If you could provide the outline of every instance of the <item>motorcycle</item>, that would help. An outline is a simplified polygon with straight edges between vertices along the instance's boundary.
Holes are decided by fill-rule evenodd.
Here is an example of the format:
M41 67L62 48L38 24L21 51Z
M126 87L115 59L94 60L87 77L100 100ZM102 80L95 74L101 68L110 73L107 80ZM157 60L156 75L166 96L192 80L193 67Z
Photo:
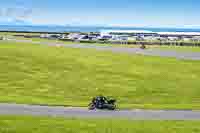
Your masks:
M144 44L139 47L142 49L146 49L146 46Z
M116 101L115 99L107 99L107 98L102 96L98 96L98 97L93 98L91 103L88 105L88 109L91 110L98 109L102 109L115 110L116 108L116 103L115 105Z

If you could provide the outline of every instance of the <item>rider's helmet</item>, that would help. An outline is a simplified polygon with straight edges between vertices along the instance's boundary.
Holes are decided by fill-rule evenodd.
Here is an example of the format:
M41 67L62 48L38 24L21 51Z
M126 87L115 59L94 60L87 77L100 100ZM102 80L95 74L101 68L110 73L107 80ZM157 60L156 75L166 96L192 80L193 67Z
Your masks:
M96 103L101 104L105 104L106 102L106 98L104 96L100 95L96 97Z

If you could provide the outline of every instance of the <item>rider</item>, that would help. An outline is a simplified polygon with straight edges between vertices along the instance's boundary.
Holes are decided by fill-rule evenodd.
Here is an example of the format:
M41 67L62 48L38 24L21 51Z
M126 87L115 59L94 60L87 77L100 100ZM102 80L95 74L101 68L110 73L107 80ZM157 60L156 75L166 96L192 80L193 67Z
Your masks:
M93 103L100 107L101 107L105 104L107 104L107 99L103 96L99 95L101 96L97 96L97 97L93 99Z
M142 43L140 48L143 49L147 48L146 47L144 43Z

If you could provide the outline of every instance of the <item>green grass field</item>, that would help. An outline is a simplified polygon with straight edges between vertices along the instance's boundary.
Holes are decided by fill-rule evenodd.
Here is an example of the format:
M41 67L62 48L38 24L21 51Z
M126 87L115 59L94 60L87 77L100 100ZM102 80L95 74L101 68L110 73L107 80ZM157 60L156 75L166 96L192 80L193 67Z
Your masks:
M67 119L59 118L37 117L31 117L25 116L21 117L13 116L1 116L0 119L0 132L3 133L199 133L200 131L200 122L198 121L142 121L120 120L104 120L100 119L96 120L80 119Z
M170 46L164 45L162 46L158 45L155 45L151 46L146 46L153 49L169 50L174 50L180 52L178 51L183 52L200 52L200 47L188 46Z
M139 108L162 109L200 109L200 87L199 85L200 73L199 69L200 63L199 61L186 61L169 58L152 57L137 55L122 54L84 49L62 48L20 43L14 43L0 42L0 102L10 102L34 104L62 105L71 106L87 106L91 97L101 94L113 97L117 99L120 108Z
M54 40L43 38L29 38L19 37L15 37L16 39L23 40L29 40L33 42L46 43L50 43L48 42L53 43L59 43L68 44L72 44L75 42L69 41L64 41L58 40Z

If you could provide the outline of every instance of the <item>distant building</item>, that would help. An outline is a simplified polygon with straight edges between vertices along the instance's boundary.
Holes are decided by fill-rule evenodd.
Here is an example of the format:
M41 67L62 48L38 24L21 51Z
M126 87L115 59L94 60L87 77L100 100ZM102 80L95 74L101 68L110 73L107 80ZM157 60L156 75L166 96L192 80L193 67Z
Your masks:
M99 33L101 33L101 36L108 35L122 35L137 36L153 36L158 34L156 33L151 31L141 30L103 30Z
M67 37L68 39L75 40L80 38L81 36L81 34L79 33L70 33Z
M137 41L138 39L138 37L136 36L130 36L129 38L128 36L128 41Z
M77 40L82 41L88 41L89 39L88 35L80 35L78 39L77 37Z
M167 37L169 41L178 41L179 39L179 37L173 36L174 37L168 36L170 37Z
M66 39L67 37L67 35L65 34L61 34L60 37L60 39Z
M146 30L101 30L100 34L102 35L100 36L109 35L124 35L135 36L144 37L148 36L157 37L187 37L200 36L200 32L154 32Z
M195 36L190 40L200 42L200 36Z
M100 34L102 35L97 38L99 40L108 40L113 38L113 36L108 34Z
M40 38L50 38L51 36L51 34L42 34L41 33Z
M151 36L150 36L143 37L144 40L149 41L157 41L159 39L157 37Z
M200 32L158 32L156 33L162 37L187 37L200 36Z
M185 37L181 39L184 41L192 41L192 38Z
M98 40L98 37L102 36L98 33L89 33L88 36L89 40Z
M41 34L40 37L41 38L54 39L58 39L62 37L62 35L58 34Z
M128 40L128 36L126 35L113 35L111 39L109 40L120 41L127 41Z

